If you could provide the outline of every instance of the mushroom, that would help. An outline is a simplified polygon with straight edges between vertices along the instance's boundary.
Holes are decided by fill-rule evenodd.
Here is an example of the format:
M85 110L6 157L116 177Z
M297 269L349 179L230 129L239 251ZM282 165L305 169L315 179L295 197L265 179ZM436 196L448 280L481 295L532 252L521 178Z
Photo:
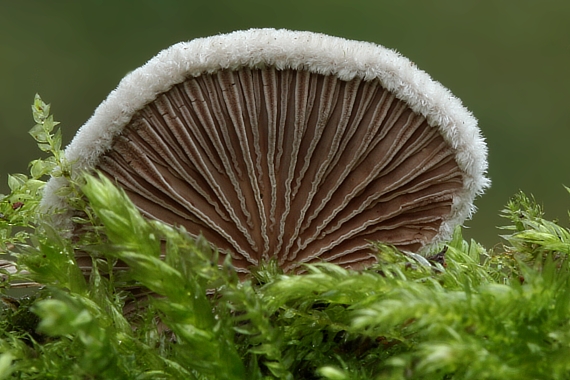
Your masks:
M365 267L377 261L372 243L378 240L415 253L450 236L454 228L474 212L473 200L490 184L485 176L487 148L473 116L454 95L401 55L381 46L313 33L268 29L252 29L175 44L124 78L77 134L65 151L75 173L98 170L116 181L145 216L183 227L192 235L202 235L222 253L231 255L235 267L240 273L274 256L285 271L294 271L304 263L324 261L355 268ZM52 178L46 187L42 205L44 210L56 208L68 210L55 216L55 223L69 230L71 208L56 191L66 183L64 178Z

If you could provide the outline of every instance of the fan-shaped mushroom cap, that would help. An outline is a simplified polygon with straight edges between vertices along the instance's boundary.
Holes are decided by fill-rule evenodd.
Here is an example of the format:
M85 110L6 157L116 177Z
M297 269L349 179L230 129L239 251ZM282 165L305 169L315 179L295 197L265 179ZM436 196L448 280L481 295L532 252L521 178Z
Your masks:
M382 241L413 251L450 236L451 231L473 212L473 199L488 186L486 157L487 149L473 116L450 92L398 53L374 44L347 40L315 33L267 29L253 29L176 44L125 77L79 131L65 153L76 174L96 169L117 180L144 215L175 225L182 225L193 235L203 234L215 247L233 256L234 265L241 271L275 255L285 270L293 270L301 263L323 260L357 268L376 261L369 242ZM63 178L52 178L45 189L43 208L69 208L56 190L65 184ZM63 214L56 223L66 225L69 215Z

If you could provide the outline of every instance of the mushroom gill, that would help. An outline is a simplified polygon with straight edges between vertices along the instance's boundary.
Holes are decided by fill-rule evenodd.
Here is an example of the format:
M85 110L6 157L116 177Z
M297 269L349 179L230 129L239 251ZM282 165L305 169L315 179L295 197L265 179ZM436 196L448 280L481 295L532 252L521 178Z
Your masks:
M236 270L247 273L249 267L275 256L284 271L293 271L303 263L326 261L360 269L376 261L371 242L380 241L414 252L445 237L470 214L474 197L486 188L486 148L473 117L452 94L404 58L384 47L311 33L264 29L239 32L172 46L124 79L81 130L65 152L77 171L98 170L117 182L145 216L183 227L194 236L201 234L220 252L231 255ZM53 178L47 188L43 207L68 207L55 193L62 180Z

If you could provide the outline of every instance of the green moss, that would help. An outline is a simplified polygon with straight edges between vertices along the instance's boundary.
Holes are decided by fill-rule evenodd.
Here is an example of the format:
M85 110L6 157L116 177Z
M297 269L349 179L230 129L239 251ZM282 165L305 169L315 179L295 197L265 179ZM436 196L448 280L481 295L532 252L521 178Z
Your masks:
M566 256L570 253L570 230L545 219L535 201L521 193L514 196L502 213L508 222L502 244L493 251L463 239L459 227L450 242L440 245L426 261L378 243L379 264L359 273L330 264L308 265L304 275L284 275L273 261L264 264L242 283L234 273L229 258L219 267L217 254L202 240L193 240L184 231L143 218L124 193L105 178L89 177L67 189L69 197L84 214L85 235L73 242L61 238L45 224L37 209L46 175L56 168L56 175L70 176L60 148L61 135L48 109L38 96L33 107L36 124L31 133L48 158L31 162L30 174L9 176L11 193L0 199L0 248L15 259L20 273L6 274L1 288L5 299L0 322L0 379L274 379L570 379L570 267ZM11 288L20 281L35 282L42 287L31 297L14 299ZM85 277L75 262L75 251L88 251L93 259L92 272ZM131 288L151 289L153 297L134 297ZM112 270L118 260L128 265L127 270Z

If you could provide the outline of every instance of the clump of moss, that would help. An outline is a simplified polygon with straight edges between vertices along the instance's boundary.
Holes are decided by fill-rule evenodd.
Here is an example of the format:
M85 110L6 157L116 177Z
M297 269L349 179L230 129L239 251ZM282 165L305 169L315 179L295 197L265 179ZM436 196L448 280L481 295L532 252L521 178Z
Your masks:
M252 276L240 282L228 258L222 266L206 241L192 239L182 230L144 219L123 192L106 179L88 175L65 191L82 213L85 235L71 242L42 222L47 216L37 211L46 174L70 176L61 148L61 136L46 104L37 96L33 108L36 124L31 133L48 158L31 161L30 174L9 176L10 194L0 198L0 249L15 261L12 270L4 270L1 288L4 299L0 327L0 378L53 379L376 379L569 379L570 322L569 230L545 219L535 201L519 192L502 211L508 223L501 248L490 251L473 241L465 242L458 227L452 240L440 246L424 259L378 243L378 264L364 271L352 271L330 264L308 265L304 275L283 274L273 261L254 269ZM89 273L82 272L75 260L75 251L90 252L93 264ZM35 285L33 297L14 298L14 288L23 283ZM153 296L137 298L131 289L147 289ZM113 269L118 260L129 267L125 270Z

